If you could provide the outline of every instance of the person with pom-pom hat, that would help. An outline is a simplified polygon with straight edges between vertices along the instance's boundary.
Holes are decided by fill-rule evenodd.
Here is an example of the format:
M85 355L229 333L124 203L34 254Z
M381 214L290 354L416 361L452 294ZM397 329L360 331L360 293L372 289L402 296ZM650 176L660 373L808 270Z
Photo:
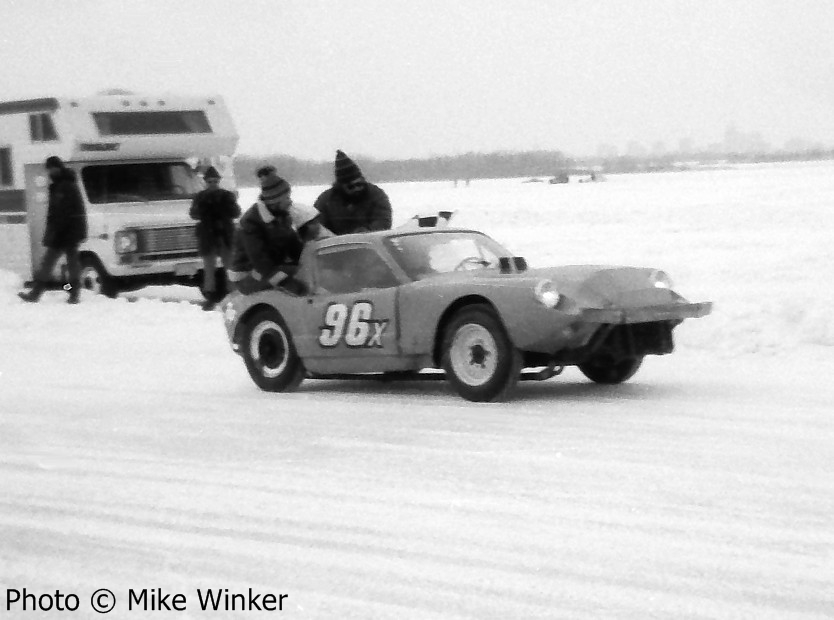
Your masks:
M341 150L337 150L335 160L335 181L332 187L321 194L316 201L314 206L321 214L321 224L336 235L391 229L392 213L389 198L382 189L366 180L357 164Z
M274 166L265 165L256 170L262 189L258 201L241 216L235 240L231 268L228 273L230 282L242 293L248 294L277 287L293 292L299 292L299 285L293 278L302 249L303 243L293 225L291 213L292 204L290 184L278 175Z

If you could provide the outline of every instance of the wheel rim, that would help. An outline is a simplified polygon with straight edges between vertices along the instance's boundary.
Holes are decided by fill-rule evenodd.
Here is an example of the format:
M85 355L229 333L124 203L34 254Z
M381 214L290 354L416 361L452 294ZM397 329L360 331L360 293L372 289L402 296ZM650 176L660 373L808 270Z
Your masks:
M498 363L498 348L494 338L486 328L477 324L467 324L460 327L456 332L452 341L450 351L450 360L452 369L459 380L472 387L480 386L486 383L494 376Z
M286 368L289 362L289 343L283 328L273 321L265 321L258 324L253 331L250 340L250 357L255 361L264 377L269 378L274 378L280 375Z
M81 282L82 288L89 290L95 293L100 294L102 291L103 286L99 272L94 268L90 266L82 267L81 276Z

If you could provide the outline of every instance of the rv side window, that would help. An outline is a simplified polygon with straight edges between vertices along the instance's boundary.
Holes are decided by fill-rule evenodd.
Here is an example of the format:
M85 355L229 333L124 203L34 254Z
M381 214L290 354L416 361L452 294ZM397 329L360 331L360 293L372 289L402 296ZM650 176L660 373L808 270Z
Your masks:
M35 142L54 141L58 139L51 114L47 113L29 114L30 130L31 140Z
M12 163L11 156L11 148L5 147L0 149L0 186L11 186L14 184Z
M101 112L93 113L93 117L101 136L136 135L192 134L211 133L211 129L205 112L199 111L157 111L135 112Z

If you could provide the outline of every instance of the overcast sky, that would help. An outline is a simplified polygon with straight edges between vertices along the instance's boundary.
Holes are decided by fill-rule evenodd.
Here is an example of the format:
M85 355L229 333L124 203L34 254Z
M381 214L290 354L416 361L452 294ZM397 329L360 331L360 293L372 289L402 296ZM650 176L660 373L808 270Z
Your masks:
M795 135L834 144L834 2L827 0L637 0L633 1L509 0L191 1L165 0L0 0L0 101L47 95L86 95L117 86L139 92L209 93L223 95L233 111L241 137L239 152L257 154L273 152L330 160L335 149L379 157L402 157L476 150L558 148L577 155L596 152L597 144L665 141L670 147L687 136L702 144L720 139L730 122L745 131L758 131L778 145Z

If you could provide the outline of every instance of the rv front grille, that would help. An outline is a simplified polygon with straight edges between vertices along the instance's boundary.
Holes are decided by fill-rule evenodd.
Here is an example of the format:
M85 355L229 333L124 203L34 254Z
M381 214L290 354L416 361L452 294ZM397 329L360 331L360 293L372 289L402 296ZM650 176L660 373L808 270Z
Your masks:
M138 256L139 261L163 261L167 260L190 259L196 258L199 256L197 250L188 251L165 253L143 254Z
M194 226L188 225L165 228L142 229L138 231L139 237L138 241L140 253L150 258L156 254L186 253L197 253L197 242Z

